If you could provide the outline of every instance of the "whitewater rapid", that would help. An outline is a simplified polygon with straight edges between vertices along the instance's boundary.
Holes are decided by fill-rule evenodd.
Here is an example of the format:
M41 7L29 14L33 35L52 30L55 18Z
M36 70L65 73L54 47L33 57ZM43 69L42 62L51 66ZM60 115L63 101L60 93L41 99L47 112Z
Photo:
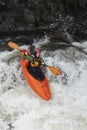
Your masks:
M36 95L27 83L23 75L22 70L20 64L19 52L15 50L9 51L11 52L7 51L0 52L0 130L86 130L87 128L87 58L86 54L83 53L72 47L65 50L56 49L55 51L48 51L44 50L42 53L42 56L47 64L55 66L61 69L62 70L62 74L61 75L57 77L51 73L49 69L47 67L45 73L47 78L48 78L51 94L51 100L49 101L45 101ZM72 44L83 48L86 53L87 51L87 42L83 42L85 43L74 43ZM38 43L33 43L37 47L43 44L40 40ZM29 49L29 46L23 46L21 48Z

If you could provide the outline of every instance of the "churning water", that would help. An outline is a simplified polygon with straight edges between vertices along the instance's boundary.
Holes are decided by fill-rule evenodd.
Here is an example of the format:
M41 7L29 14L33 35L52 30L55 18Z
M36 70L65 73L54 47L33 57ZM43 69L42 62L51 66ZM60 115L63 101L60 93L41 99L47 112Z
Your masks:
M36 95L27 83L23 75L22 70L20 65L19 52L15 50L11 51L6 51L0 52L0 130L87 130L87 55L82 52L72 47L71 47L64 50L57 49L54 51L48 51L44 50L42 53L42 56L47 64L55 66L61 69L62 70L62 74L61 75L57 77L51 73L49 69L47 67L46 70L46 76L49 82L50 89L51 93L51 100L47 101L45 101ZM72 43L78 47L82 47L85 52L87 52L87 42L83 42L85 43ZM41 41L37 43L34 43L34 45L39 46L41 45ZM30 46L23 46L20 48L27 48Z

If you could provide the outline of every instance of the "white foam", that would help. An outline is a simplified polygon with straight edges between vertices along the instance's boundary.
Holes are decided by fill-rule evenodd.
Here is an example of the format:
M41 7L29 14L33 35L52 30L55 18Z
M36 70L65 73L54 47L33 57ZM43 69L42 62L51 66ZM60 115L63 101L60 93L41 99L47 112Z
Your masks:
M69 49L64 52L60 50L57 50L53 52L49 51L50 55L46 57L46 51L41 52L44 59L48 65L52 65L58 68L58 67L62 69L62 73L61 75L57 77L51 73L49 69L47 67L46 77L48 78L51 92L51 100L49 101L45 101L36 95L29 86L24 78L20 64L18 52L14 51L10 52L6 51L1 53L0 58L0 130L5 130L9 129L16 130L86 130L87 128L87 75L87 63L86 56L83 56L84 54L79 53L79 57L76 55L78 55L78 51ZM74 57L71 52L71 51L74 51Z

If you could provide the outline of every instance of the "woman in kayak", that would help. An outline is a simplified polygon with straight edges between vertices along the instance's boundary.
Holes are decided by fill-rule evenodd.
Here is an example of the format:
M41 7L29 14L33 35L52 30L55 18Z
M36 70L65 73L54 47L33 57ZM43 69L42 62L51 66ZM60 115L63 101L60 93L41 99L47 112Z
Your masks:
M34 51L33 55L28 55L28 54L26 51L22 57L22 59L27 60L29 60L29 63L27 67L30 74L35 78L41 81L43 81L45 77L42 71L41 70L41 65L45 65L44 60L43 62L43 58L40 57L41 51L39 48L36 48Z

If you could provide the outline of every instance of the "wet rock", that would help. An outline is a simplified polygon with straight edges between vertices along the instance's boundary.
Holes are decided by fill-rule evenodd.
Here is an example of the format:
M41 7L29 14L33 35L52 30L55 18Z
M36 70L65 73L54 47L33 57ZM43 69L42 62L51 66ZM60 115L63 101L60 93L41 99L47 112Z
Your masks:
M45 32L50 32L49 26L51 28L56 28L56 31L58 32L58 36L57 34L53 34L57 36L53 36L59 40L62 40L67 42L71 42L74 40L76 41L87 40L87 7L87 1L85 0L78 0L74 1L66 0L58 0L52 1L48 0L37 0L33 1L29 0L14 0L16 1L10 0L1 0L0 3L0 33L5 32L3 33L14 32L29 31L34 29L35 31L37 28L37 33L39 27L42 31L43 34L44 32L44 28L49 30ZM60 30L63 30L63 32L60 32ZM66 29L67 27L67 31ZM39 32L38 34L40 34Z

